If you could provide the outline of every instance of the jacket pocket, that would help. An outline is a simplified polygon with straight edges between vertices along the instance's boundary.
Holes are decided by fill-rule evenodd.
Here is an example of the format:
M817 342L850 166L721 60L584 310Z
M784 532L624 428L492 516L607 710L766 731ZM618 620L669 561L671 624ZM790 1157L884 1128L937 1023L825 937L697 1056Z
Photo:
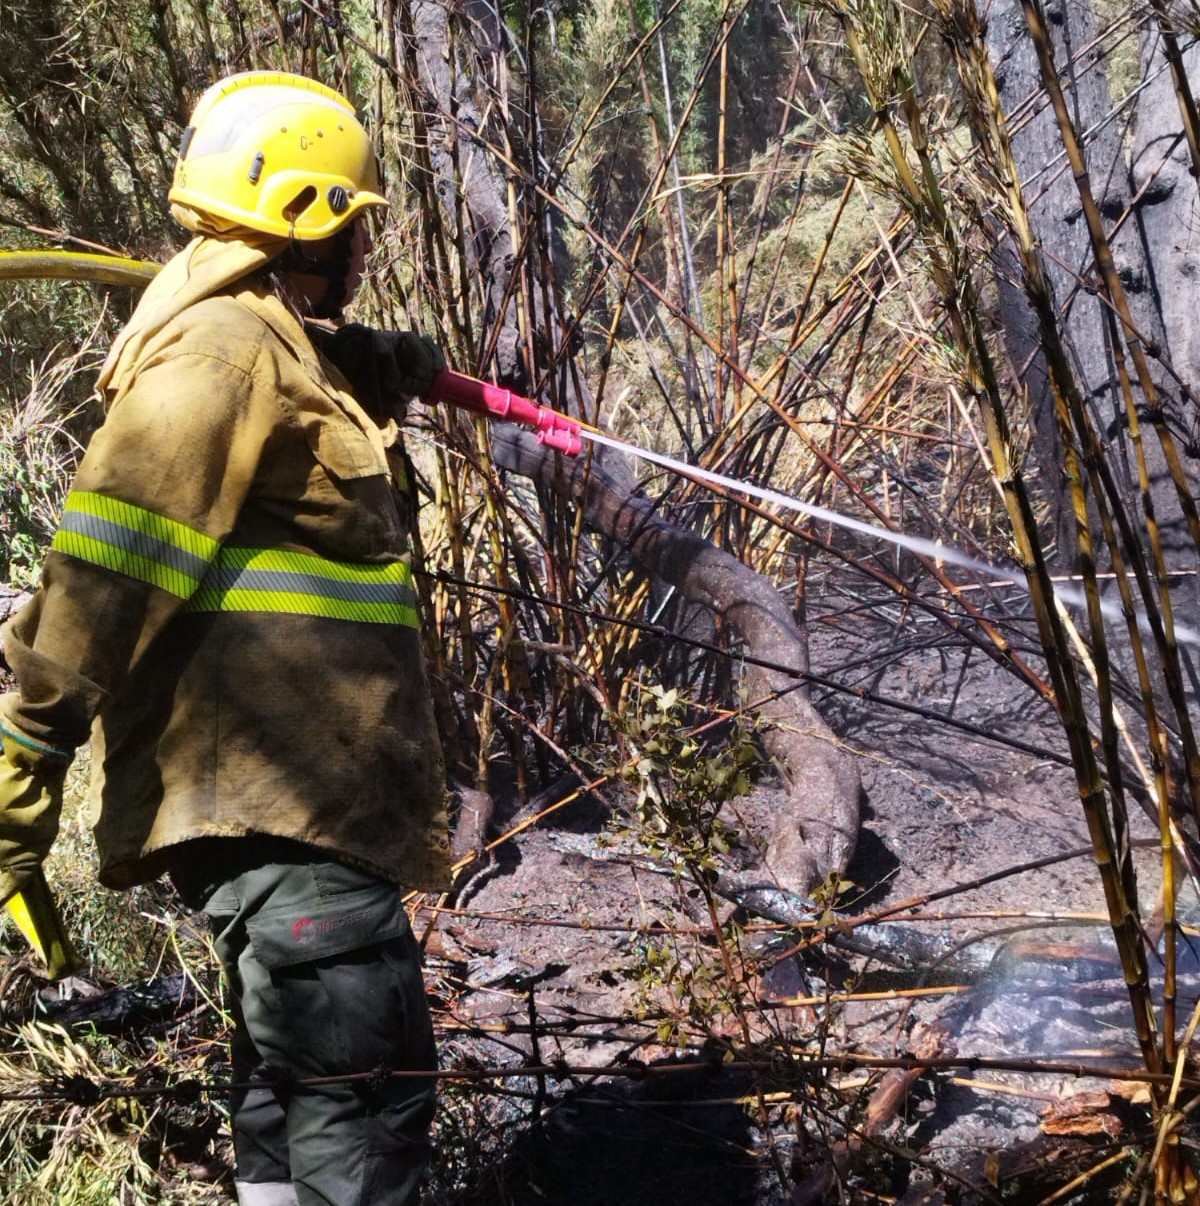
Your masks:
M307 442L315 458L332 477L344 481L389 474L389 465L381 447L377 448L368 436L348 420L338 421L334 416L323 416L308 424L305 433Z

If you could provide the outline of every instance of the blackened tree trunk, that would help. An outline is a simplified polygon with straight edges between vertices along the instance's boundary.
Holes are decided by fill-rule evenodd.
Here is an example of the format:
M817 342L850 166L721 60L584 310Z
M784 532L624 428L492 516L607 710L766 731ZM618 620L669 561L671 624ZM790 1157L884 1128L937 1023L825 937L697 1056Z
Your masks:
M1197 307L1200 302L1200 189L1183 129L1183 113L1164 52L1164 36L1157 21L1145 23L1141 44L1142 79L1148 82L1138 99L1130 178L1136 201L1134 215L1146 262L1148 295L1157 320L1155 336L1161 331L1163 359L1170 371L1160 374L1168 424L1178 437L1193 499L1200 493L1200 407L1195 396L1200 387L1200 325L1197 321ZM1169 565L1193 571L1181 575L1173 590L1182 619L1193 628L1200 628L1200 576L1196 546L1173 498L1168 496L1160 477L1156 498L1163 498L1160 511L1170 518L1162 530ZM1181 58L1191 87L1200 84L1200 47L1184 45ZM1192 696L1200 699L1197 665L1199 651L1189 647L1185 652Z
M1138 99L1132 161L1127 156L1129 113L1113 107L1094 14L1088 5L1052 0L1043 6L1072 122L1084 145L1088 182L1101 212L1135 333L1124 332L1102 287L1077 183L1065 156L1062 133L1048 102L1020 0L995 0L989 11L988 41L1006 113L1014 130L1013 147L1060 318L1059 324L1077 382L1123 494L1125 508L1145 537L1137 467L1120 379L1121 360L1130 377L1143 432L1150 498L1168 568L1179 573L1171 588L1176 622L1196 629L1200 613L1196 576L1198 553L1161 443L1153 431L1153 410L1131 364L1127 340L1136 339L1148 353L1153 386L1163 404L1166 422L1185 448L1195 412L1184 397L1200 366L1200 347L1194 334L1196 249L1189 248L1186 232L1195 222L1196 186L1188 175L1179 108L1167 73L1162 71L1161 44L1152 18L1143 26L1143 79L1159 74ZM1058 569L1070 573L1077 561L1075 526L1062 472L1059 440L1037 329L1006 250L1000 248L1002 317L1010 361L1028 390L1034 419L1035 450L1045 497L1050 500ZM1197 692L1196 650L1185 643L1181 650L1193 693ZM1197 461L1184 459L1191 497L1196 495ZM1131 662L1118 656L1118 664L1132 677Z

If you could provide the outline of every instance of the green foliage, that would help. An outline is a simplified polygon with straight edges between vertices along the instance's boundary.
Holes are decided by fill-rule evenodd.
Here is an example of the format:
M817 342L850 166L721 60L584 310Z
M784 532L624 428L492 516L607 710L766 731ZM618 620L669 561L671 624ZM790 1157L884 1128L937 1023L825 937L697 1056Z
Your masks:
M811 897L820 910L815 919L815 925L819 927L830 925L835 921L834 910L838 908L845 908L847 896L859 886L852 881L844 878L835 871L831 871L822 882L814 887L811 892Z
M173 237L162 203L183 110L181 65L170 45L173 30L169 5L136 0L119 4L103 1L83 7L39 0L15 0L7 6L0 40L0 177L4 179L9 223L42 227L42 236L57 229L77 239L123 248L159 249Z
M184 970L204 1001L183 1030L148 1031L137 1027L116 1036L81 1027L69 1030L39 1021L0 1028L0 1093L34 1094L66 1077L129 1085L225 1077L223 1038L232 1022L225 1010L209 935L181 914L169 886L157 883L118 893L99 887L85 795L89 769L86 754L78 757L69 774L60 835L45 868L72 941L86 961L84 975L98 985L125 985ZM213 1184L195 1184L174 1158L228 1165L220 1130L224 1118L216 1103L118 1097L86 1105L47 1100L0 1102L0 1164L5 1170L5 1201L36 1206L140 1206L144 1203L200 1204L227 1200ZM0 910L0 963L8 970L4 1006L10 1011L40 988L35 958L14 924Z
M696 942L684 942L674 935L639 943L640 962L632 968L631 978L638 988L637 1008L642 1017L655 1016L654 1031L657 1043L681 1049L722 1038L739 1012L755 1006L741 993L739 983L730 979L723 963L711 946ZM727 948L740 953L741 932L733 923L725 926L721 937Z
M634 790L630 816L619 826L654 856L670 864L676 876L691 885L683 889L703 901L714 929L713 944L681 939L675 935L647 937L637 943L641 958L631 974L638 986L641 1012L662 1014L656 1030L659 1043L682 1046L700 1036L713 1040L754 1004L743 993L744 973L731 976L735 961L740 965L741 930L734 922L718 923L711 885L721 860L739 843L736 834L719 815L726 804L750 791L764 766L763 755L741 713L735 714L726 730L712 736L711 744L687 724L689 709L679 690L645 682L637 685L626 708L611 720L620 737L622 761L612 772Z
M632 831L637 840L656 856L673 864L677 872L703 876L716 870L718 857L728 854L738 839L719 814L726 803L748 792L763 768L763 755L741 713L735 715L728 732L712 735L711 744L684 724L688 708L679 690L644 682L637 687L626 710L609 718L621 739L623 761L615 773L634 789Z
M190 1106L134 1097L112 1097L85 1104L36 1099L37 1090L70 1082L135 1086L151 1079L169 1079L202 1071L167 1043L140 1044L40 1022L0 1030L0 1093L36 1096L31 1100L0 1100L0 1155L5 1171L3 1202L23 1206L148 1206L152 1203L195 1206L228 1202L229 1198L217 1183L194 1180L180 1158L191 1158L199 1172L209 1163L227 1164L228 1156L216 1129L217 1115L206 1105Z
M142 1139L148 1120L146 1108L135 1100L118 1099L93 1105L48 1106L12 1101L0 1103L0 1150L4 1158L7 1201L38 1206L108 1206L153 1200L154 1171L142 1150ZM15 1054L0 1054L0 1088L27 1090L30 1085L77 1077L94 1081L127 1074L130 1070L109 1047L83 1043L58 1026L28 1024L15 1031Z

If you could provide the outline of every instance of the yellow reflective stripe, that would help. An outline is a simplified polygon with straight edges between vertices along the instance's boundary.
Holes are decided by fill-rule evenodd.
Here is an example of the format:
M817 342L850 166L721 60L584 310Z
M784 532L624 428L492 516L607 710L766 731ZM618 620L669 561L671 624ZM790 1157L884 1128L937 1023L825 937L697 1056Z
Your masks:
M185 599L191 595L203 577L217 549L219 543L198 530L141 507L85 490L70 493L51 548L64 554L147 583Z
M189 612L262 612L305 615L368 623L390 624L417 628L420 622L415 608L401 603L354 603L318 595L289 592L228 589L209 591L202 588L192 598L185 609Z
M376 565L329 560L310 554L271 549L223 548L186 609L191 612L227 612L244 611L301 614L361 622L419 626L410 566L400 561Z

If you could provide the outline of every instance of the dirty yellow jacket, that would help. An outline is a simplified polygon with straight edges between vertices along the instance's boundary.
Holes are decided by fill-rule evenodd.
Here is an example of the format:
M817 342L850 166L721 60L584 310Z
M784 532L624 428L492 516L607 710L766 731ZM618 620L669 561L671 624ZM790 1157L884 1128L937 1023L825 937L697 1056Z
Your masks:
M269 834L310 843L401 886L438 888L447 882L448 852L443 766L421 654L408 544L382 434L333 368L321 360L290 311L252 276L167 314L124 347L106 381L111 410L82 460L33 601L4 628L5 653L21 687L12 721L37 739L65 748L93 739L91 801L103 883L119 888L157 877L175 844L199 837Z

